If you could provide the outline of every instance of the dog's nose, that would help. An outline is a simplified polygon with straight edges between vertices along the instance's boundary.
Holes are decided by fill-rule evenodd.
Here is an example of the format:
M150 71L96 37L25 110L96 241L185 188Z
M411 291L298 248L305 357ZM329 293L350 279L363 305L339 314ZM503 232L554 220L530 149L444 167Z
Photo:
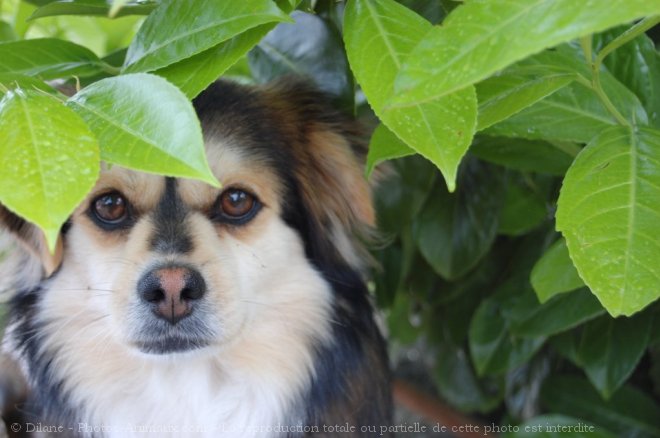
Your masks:
M191 313L195 302L203 297L206 291L206 284L201 274L196 270L182 266L168 266L153 269L146 273L138 282L137 289L141 299L153 306L153 310L156 315L174 325Z

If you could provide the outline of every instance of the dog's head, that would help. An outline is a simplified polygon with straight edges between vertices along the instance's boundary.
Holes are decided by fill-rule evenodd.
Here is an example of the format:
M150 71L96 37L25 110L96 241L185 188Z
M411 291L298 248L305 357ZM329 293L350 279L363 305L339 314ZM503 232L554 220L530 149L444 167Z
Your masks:
M77 336L69 327L73 325L80 337L90 330L100 333L132 350L156 355L233 344L265 318L278 318L285 326L288 318L304 316L311 328L329 311L331 293L321 274L339 269L360 270L363 258L360 239L374 223L369 191L356 155L358 132L349 120L327 106L323 97L299 82L285 82L258 90L219 81L194 101L203 127L209 164L223 188L218 189L197 181L162 177L113 166L104 168L95 187L63 228L61 253L54 257L45 252L37 231L6 211L2 215L4 224L39 254L47 272L39 280L43 294L41 322L54 325L53 336ZM275 339L267 324L263 324L262 339ZM55 273L45 278L56 265Z

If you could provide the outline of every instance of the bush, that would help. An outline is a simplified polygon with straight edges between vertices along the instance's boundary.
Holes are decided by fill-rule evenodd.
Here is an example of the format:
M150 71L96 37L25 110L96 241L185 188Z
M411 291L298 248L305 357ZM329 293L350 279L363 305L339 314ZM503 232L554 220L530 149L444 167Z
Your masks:
M189 101L220 75L258 84L289 73L306 75L347 109L375 128L370 145L366 174L380 162L389 159L396 172L378 187L376 197L380 225L389 243L374 253L383 267L373 276L377 301L387 314L393 344L424 343L434 364L431 370L439 395L461 411L481 413L497 424L595 424L602 436L660 436L660 305L660 55L646 32L660 21L659 0L559 0L491 1L351 0L347 2L296 0L194 1L15 0L4 2L0 34L0 82L4 96L0 106L0 203L40 226L53 245L60 226L96 181L100 160L144 171L201 179L217 185L205 161L200 127ZM114 21L73 15L125 17ZM67 85L76 91L71 98L59 93ZM140 20L134 16L148 15L133 38Z

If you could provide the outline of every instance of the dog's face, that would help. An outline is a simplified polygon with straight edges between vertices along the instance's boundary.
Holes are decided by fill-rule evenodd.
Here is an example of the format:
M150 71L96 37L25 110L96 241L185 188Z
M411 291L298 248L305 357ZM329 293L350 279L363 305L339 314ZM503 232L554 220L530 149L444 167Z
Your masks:
M292 330L324 330L319 321L326 320L331 304L330 291L319 273L326 265L341 264L358 270L361 256L355 234L373 224L368 188L364 180L350 140L353 133L345 120L316 101L319 97L295 84L257 92L226 84L216 86L195 102L203 126L209 164L222 187L218 189L198 181L152 175L115 166L103 168L96 186L72 215L62 237L63 251L60 267L45 283L43 323L52 324L54 336L77 336L69 327L72 323L81 337L89 330L98 332L95 344L103 343L99 335L132 351L153 355L227 348L248 339L278 343L278 333L269 333L275 326L264 321L276 319L283 328L290 323ZM306 319L305 325L295 324L297 319ZM259 337L252 336L255 330L263 330Z
M248 154L241 154L240 146L212 138L208 140L209 156L222 189L217 189L200 182L156 176L132 171L115 166L103 171L95 188L73 216L66 240L65 257L59 282L89 288L90 303L104 309L121 338L130 346L148 353L166 353L225 343L238 338L239 331L258 315L261 306L273 306L275 300L291 300L291 311L304 311L304 301L314 297L267 296L269 289L287 295L288 276L309 274L302 240L282 219L282 194L285 189L275 174ZM72 294L62 294L61 298L69 300Z

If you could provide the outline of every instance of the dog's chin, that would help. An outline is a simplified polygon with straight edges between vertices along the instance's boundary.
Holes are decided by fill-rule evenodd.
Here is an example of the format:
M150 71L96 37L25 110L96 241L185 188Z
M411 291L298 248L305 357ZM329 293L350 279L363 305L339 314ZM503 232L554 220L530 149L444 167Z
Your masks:
M202 349L210 345L210 341L204 339L186 338L179 336L164 336L156 339L152 339L135 341L133 344L141 353L152 355L164 355L189 352Z

